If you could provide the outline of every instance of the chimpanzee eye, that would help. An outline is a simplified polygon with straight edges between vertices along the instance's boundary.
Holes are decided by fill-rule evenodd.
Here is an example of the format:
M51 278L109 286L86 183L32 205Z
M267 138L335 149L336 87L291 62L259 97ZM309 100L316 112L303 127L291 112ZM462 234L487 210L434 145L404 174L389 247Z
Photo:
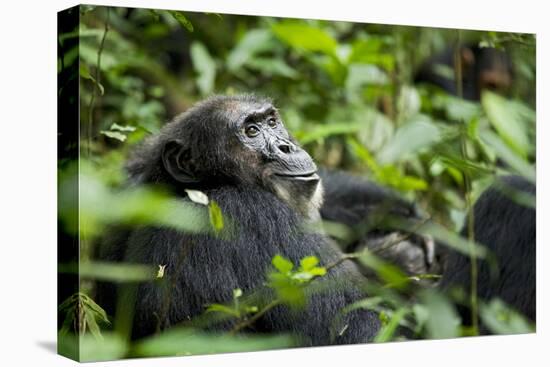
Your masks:
M246 127L245 132L246 135L251 138L256 137L260 132L259 128L255 125L250 125Z
M270 117L267 121L268 126L272 128L273 128L277 125L277 121L274 117Z

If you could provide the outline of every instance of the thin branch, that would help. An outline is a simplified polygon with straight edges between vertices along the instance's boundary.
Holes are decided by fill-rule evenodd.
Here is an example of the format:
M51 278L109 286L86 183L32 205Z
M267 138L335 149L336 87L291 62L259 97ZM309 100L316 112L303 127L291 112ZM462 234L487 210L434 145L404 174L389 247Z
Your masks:
M256 321L270 310L277 306L281 304L280 300L276 299L271 302L262 309L256 313L250 318L242 321L242 322L236 324L234 328L229 332L229 334L233 335L240 331L241 330L255 323Z

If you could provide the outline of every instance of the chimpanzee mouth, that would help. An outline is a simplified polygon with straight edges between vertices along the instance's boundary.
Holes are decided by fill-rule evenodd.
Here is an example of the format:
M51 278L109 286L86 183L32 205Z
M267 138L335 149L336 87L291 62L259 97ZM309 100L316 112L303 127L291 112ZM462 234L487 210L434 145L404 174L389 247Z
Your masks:
M292 180L310 181L311 180L319 180L319 174L318 176L316 169L315 171L303 172L296 173L292 172L275 172L274 175L283 179Z

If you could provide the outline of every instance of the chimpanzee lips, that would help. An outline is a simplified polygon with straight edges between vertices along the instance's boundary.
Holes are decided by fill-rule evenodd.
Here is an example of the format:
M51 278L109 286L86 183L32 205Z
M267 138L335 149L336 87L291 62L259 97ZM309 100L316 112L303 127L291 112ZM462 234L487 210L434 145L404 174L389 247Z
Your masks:
M274 175L284 179L293 180L301 180L306 181L313 180L317 180L319 179L319 175L318 175L316 170L312 170L314 171L304 172L283 172L285 173L279 172L275 172Z

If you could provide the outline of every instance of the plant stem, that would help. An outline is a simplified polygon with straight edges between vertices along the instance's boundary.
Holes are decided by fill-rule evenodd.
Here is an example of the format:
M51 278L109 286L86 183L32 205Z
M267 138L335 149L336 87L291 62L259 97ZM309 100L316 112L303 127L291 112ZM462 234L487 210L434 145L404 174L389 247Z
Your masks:
M106 18L103 35L98 50L97 57L97 61L94 86L93 88L88 110L88 137L87 154L90 158L91 150L91 146L93 135L93 113L97 90L99 89L101 73L101 57L105 42L107 34L109 30L109 22L110 8L106 7Z
M474 242L475 241L474 218L473 207L471 197L471 178L468 170L463 170L463 175L465 194L465 198L467 210L467 229L469 245L470 263L470 297L471 311L472 327L474 335L478 334L479 327L478 322L478 310L477 287L478 268ZM459 98L463 98L462 79L461 37L461 32L457 29L457 41L454 54L454 64L456 92ZM463 135L461 139L461 151L462 159L466 161L468 160L466 135Z
M256 313L249 319L247 319L235 325L235 326L230 332L231 336L235 334L239 331L253 324L262 316L270 310L280 304L281 304L281 300L276 299L274 300L268 304L262 309Z

